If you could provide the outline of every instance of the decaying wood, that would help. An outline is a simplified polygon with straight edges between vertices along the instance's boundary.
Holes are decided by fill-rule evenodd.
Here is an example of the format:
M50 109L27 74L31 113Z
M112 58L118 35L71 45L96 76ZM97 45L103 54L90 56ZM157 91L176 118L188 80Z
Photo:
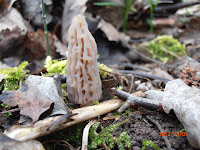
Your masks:
M114 110L118 109L123 103L123 101L119 99L113 99L101 103L97 105L90 106L76 109L72 110L72 113L77 115L71 117L72 121L69 122L63 121L53 129L48 131L47 129L57 120L63 116L58 116L50 117L46 119L39 121L28 127L16 126L14 126L10 129L4 133L7 136L16 140L21 141L38 138L39 137L50 134L52 132L54 132L58 130L63 129L68 127L79 123L84 121L89 120L96 117L107 113Z

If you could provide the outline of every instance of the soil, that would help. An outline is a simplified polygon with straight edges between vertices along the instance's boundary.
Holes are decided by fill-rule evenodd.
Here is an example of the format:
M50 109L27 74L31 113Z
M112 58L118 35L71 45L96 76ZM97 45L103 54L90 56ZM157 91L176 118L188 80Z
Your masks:
M132 145L133 145L132 149L134 150L138 150L142 148L142 141L146 139L149 140L153 141L156 145L162 149L167 149L166 144L162 136L159 136L160 132L156 125L151 122L147 117L148 116L159 123L164 131L165 132L170 132L170 133L174 132L178 132L183 129L183 127L174 114L170 115L169 115L155 111L151 111L144 109L142 109L138 111L136 110L132 110L132 112L130 116L130 120L129 122L124 124L121 128L117 129L116 132L120 133L125 130L131 137ZM168 140L171 145L172 149L180 150L195 150L188 142L186 136L167 136ZM128 117L129 116L125 116L121 118L122 120ZM150 148L151 147L147 148L150 149Z
M114 123L118 123L125 120L126 119L130 120L129 121L125 123L112 133L114 137L115 136L118 137L119 136L121 132L126 131L131 138L132 145L131 150L141 150L143 146L141 141L147 140L145 139L150 140L154 142L160 149L164 150L168 149L167 148L166 144L162 136L159 136L160 132L156 125L150 121L147 117L148 116L152 118L155 121L159 123L164 131L165 132L179 132L183 129L185 129L183 127L176 117L174 113L169 114L169 115L161 112L153 111L145 109L140 107L135 109L131 108L130 113L131 114L125 115L120 117L120 119L116 121L114 120L101 121L101 125L105 127L106 127ZM87 122L86 122L79 124L53 134L47 136L40 139L41 143L46 142L53 140L54 141L59 140L63 140L68 141L68 143L77 149L81 148L81 139L83 130ZM170 144L171 144L172 150L197 150L191 146L188 141L186 137L187 136L167 136L168 139ZM55 142L55 144L51 143L51 148L46 148L49 147L45 144L44 143L45 148L50 149L52 149L53 144L55 146L54 149L62 149L64 148L62 146ZM146 150L152 149L153 150L155 148L147 147L146 146ZM66 149L66 145L65 147L64 149ZM101 120L103 119L98 119Z

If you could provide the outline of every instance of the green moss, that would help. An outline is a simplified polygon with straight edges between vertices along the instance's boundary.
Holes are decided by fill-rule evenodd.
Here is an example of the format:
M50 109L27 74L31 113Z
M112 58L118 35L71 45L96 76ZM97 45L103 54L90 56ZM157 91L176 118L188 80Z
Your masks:
M142 149L143 150L149 149L151 148L149 147L154 148L154 150L160 150L160 149L153 141L149 140L146 140L142 141L143 146Z
M109 72L113 72L112 71L110 68L103 64L99 64L99 70L100 76L103 78L105 78L110 74L108 73ZM106 73L105 71L109 71L107 72ZM102 70L106 70L104 71Z
M56 73L60 73L62 75L66 74L66 70L67 60L52 60L51 56L47 56L47 58L46 58L44 67L46 68L48 73L44 75L47 76L51 76L55 74ZM99 72L101 77L103 78L108 77L106 76L110 73L107 73L113 71L105 65L103 64L99 64ZM104 72L107 71L109 72ZM103 71L104 70L106 71Z
M153 58L163 61L165 63L167 63L168 59L175 58L176 55L178 57L186 54L186 49L185 45L181 44L178 40L173 38L172 36L168 35L162 35L164 36L159 36L151 41L146 47L149 51L152 54Z
M101 122L96 122L91 128L89 134L89 142L90 140L88 147L90 149L95 149L103 144L107 145L110 149L113 149L116 143L117 145L119 150L124 150L126 146L127 147L130 148L131 146L131 139L129 135L124 131L117 137L113 136L112 133L123 124L128 121L126 119L125 121L105 127L101 126L100 128L101 130L98 134L97 131L99 127L100 123Z
M66 74L66 70L67 60L59 60L61 61L57 60L52 60L51 56L47 56L47 58L46 58L44 67L46 68L48 73L52 73L52 75L56 73L60 73L62 75Z
M82 143L82 136L84 125L84 123L80 123L78 124L73 126L68 128L68 129L65 130L65 132L60 132L58 137L60 140L64 140L68 142L68 143L72 143L74 147L75 146L76 147L81 145Z
M120 114L116 112L115 111L114 115L119 117L127 115L129 116L131 113L131 109L129 108L125 110L124 113Z
M10 110L11 107L2 103L0 106L4 108L6 110ZM3 116L8 118L9 117L13 114L9 112L7 114L6 112Z
M19 83L21 80L25 80L23 79L28 76L29 71L27 70L26 69L26 68L28 64L28 62L24 61L26 62L22 62L18 67L3 69L0 69L0 74L4 76L4 81L5 79L4 85L4 89L7 90L17 90L19 87Z

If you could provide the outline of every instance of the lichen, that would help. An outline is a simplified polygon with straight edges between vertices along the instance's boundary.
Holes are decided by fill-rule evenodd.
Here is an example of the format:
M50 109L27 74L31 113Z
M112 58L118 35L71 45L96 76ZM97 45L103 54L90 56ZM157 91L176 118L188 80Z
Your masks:
M153 58L163 61L165 63L167 63L169 59L181 56L186 54L186 47L185 45L180 43L178 40L173 38L172 36L168 35L162 35L164 36L159 36L151 41L150 43L146 45L146 47L152 55Z
M0 69L0 73L3 77L4 75L4 81L5 79L4 85L4 89L7 90L17 90L19 87L19 82L24 80L28 75L29 71L27 70L26 69L26 68L28 64L28 62L26 61L24 62L23 62L17 67L10 68L6 68Z

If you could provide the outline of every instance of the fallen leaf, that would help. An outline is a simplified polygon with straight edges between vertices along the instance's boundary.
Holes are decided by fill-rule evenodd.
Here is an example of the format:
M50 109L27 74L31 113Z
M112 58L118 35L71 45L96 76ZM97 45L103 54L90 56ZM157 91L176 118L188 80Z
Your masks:
M16 27L11 30L7 29L6 29L0 33L0 34L2 38L0 38L0 59L12 56L17 54L16 49L18 49L18 52L20 46L24 41L26 37L25 34L21 33L21 32L20 28Z
M46 77L30 75L27 80L29 82L33 85L37 87L38 90L50 100L54 103L54 108L52 114L51 112L51 116L54 115L62 114L66 114L71 111L70 110L65 103L62 98L61 80L61 79L60 75L56 75L52 78L53 77Z
M83 15L85 13L86 9L86 2L89 0L72 0L74 1L67 0L65 3L63 14L62 23L62 39L63 43L67 45L68 34L68 30L71 24L72 20L76 15L81 14Z
M152 74L165 79L172 80L173 80L173 78L170 74L163 70L159 68L154 68L152 72Z
M105 33L109 41L113 41L117 42L121 41L128 42L130 39L130 37L123 33L118 31L112 24L107 22L102 19L101 20L99 24L100 29Z
M4 15L5 13L6 11L7 13L8 7L9 5L7 1L3 0L0 0L0 17Z
M21 8L22 12L24 18L28 20L31 20L31 22L33 25L40 26L40 27L43 26L42 9L41 5L42 5L40 0L21 0L20 3ZM50 13L52 10L52 4L51 0L46 1L46 0L44 2L45 7L46 23L49 24L52 20L53 18L51 13Z
M112 99L114 96L114 94L112 90L110 89L114 87L115 87L116 83L116 81L112 79L108 80L102 80L102 83L103 91L101 100L105 101L106 100Z
M51 100L50 100L39 91L36 86L31 85L30 83L26 81L26 82L21 84L23 85L18 90L14 91L3 91L3 93L4 94L0 95L0 101L1 101L5 104L12 107L18 106L20 109L20 114L31 118L33 122L37 121L42 113L43 113L49 109L53 103Z
M7 29L11 30L16 27L20 28L21 32L22 30L27 31L27 27L24 22L25 22L22 16L17 9L13 8L11 8L11 10L6 12L6 14L1 17L0 20L0 31Z
M50 115L64 114L68 114L69 110L67 106L62 99L61 95L59 94L61 89L61 86L59 90L57 80L54 79L50 77L43 77L30 75L27 80L23 83L22 84L18 90L14 91L3 91L3 93L0 97L0 101L1 101L5 104L12 107L18 106L20 109L20 114L24 116L27 116L31 118L33 122L37 121L41 116L41 114L43 118Z

